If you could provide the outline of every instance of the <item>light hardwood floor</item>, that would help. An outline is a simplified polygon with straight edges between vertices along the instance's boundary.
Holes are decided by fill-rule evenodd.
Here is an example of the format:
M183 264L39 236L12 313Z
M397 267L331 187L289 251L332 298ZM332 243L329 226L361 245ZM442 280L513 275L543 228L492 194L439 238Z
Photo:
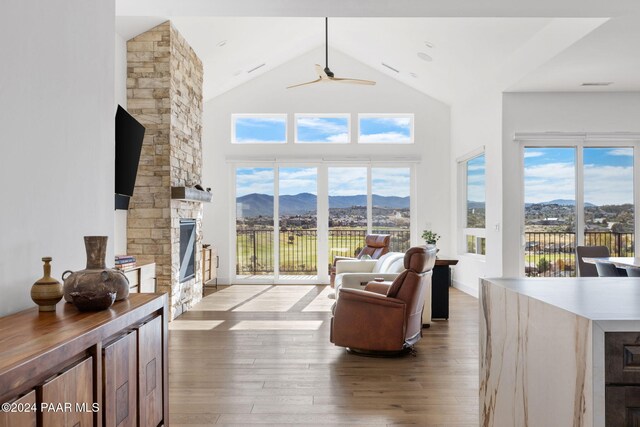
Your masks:
M170 324L169 357L170 418L173 426L223 425L232 426L263 425L342 426L478 426L478 305L476 299L451 288L450 319L434 322L417 345L417 355L393 359L368 358L349 354L329 342L329 311L332 301L326 298L327 289L323 286L301 286L235 285L206 296L200 304Z

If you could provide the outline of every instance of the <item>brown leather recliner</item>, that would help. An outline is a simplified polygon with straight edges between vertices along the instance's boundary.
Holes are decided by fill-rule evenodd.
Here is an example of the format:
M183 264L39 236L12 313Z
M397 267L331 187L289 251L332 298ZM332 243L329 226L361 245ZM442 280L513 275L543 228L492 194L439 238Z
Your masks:
M366 255L370 256L373 259L378 259L390 251L390 235L386 234L370 234L365 236L365 245L357 255L356 258L336 256L333 261L330 274L330 282L332 287L335 281L336 267L336 262L342 260L346 260L359 259Z
M410 348L422 337L422 314L425 292L430 291L431 278L437 250L433 244L428 246L412 247L406 253L404 259L405 270L390 285L372 282L367 285L364 290L356 289L341 289L339 297L334 308L334 315L331 321L331 342L338 346L347 347L350 351L378 354L398 353Z

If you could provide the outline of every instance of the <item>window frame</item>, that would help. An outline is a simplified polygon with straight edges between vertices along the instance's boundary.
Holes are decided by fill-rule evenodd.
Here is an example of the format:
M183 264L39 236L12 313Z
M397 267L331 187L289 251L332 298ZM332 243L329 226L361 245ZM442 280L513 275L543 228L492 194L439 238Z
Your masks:
M231 139L230 143L233 145L247 146L266 145L266 146L287 144L289 142L288 121L288 113L231 113ZM284 118L284 141L280 142L261 142L257 141L251 142L238 142L236 138L236 120L239 118Z
M636 185L637 178L640 174L640 151L638 147L640 140L640 134L590 133L565 133L561 132L533 133L516 133L512 141L519 144L519 166L518 170L520 185L520 206L524 207L525 197L524 153L526 148L572 148L576 149L575 182L576 206L576 247L584 243L584 231L585 227L584 216L584 167L583 152L584 148L633 148L634 202L634 253L640 253L640 242L637 238L640 227L640 211L637 206L640 201L640 185ZM519 273L521 277L525 277L525 247L524 243L520 244L519 264ZM523 208L520 215L520 239L523 243L525 238L525 212Z
M487 222L486 197L486 151L484 145L476 149L457 159L458 179L458 224L459 234L458 241L458 255L467 256L484 260L486 259L487 246L486 248L487 239L486 226ZM471 228L467 227L467 215L468 209L467 205L468 185L468 162L481 156L485 156L485 228ZM467 241L468 237L474 238L476 251L472 253L468 251ZM485 239L485 254L479 253L480 243L481 239Z
M415 113L357 113L357 131L356 140L358 144L385 145L390 145L394 146L403 145L410 145L415 143ZM410 140L406 142L372 141L361 141L361 120L364 118L410 118Z
M294 137L293 138L294 144L305 145L344 145L351 144L353 141L352 136L351 113L294 113L293 128ZM298 139L298 119L307 117L314 118L347 118L347 127L348 137L346 142L337 142L315 141L310 141L300 142Z

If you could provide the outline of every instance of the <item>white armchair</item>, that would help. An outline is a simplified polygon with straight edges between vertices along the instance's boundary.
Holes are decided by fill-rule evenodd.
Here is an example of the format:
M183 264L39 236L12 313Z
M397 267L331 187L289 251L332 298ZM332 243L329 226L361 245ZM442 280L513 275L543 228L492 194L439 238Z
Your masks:
M341 260L336 263L335 294L335 298L338 300L341 288L362 289L369 283L377 279L382 279L388 286L401 273L405 270L404 261L404 253L396 252L389 252L377 260ZM429 279L429 288L425 293L425 300L423 314L422 325L429 325L431 322L431 302L432 298L431 287L431 282Z
M336 295L338 298L340 288L363 289L367 283L377 278L381 278L386 281L393 281L404 269L403 263L404 253L398 252L390 252L375 260L341 260L336 263L336 276L335 283Z

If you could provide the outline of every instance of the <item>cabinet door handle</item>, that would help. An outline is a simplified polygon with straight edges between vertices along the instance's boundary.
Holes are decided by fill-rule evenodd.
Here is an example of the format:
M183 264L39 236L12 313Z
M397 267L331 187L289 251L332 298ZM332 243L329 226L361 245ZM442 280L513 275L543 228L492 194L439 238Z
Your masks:
M219 268L219 256L216 256L216 269Z

